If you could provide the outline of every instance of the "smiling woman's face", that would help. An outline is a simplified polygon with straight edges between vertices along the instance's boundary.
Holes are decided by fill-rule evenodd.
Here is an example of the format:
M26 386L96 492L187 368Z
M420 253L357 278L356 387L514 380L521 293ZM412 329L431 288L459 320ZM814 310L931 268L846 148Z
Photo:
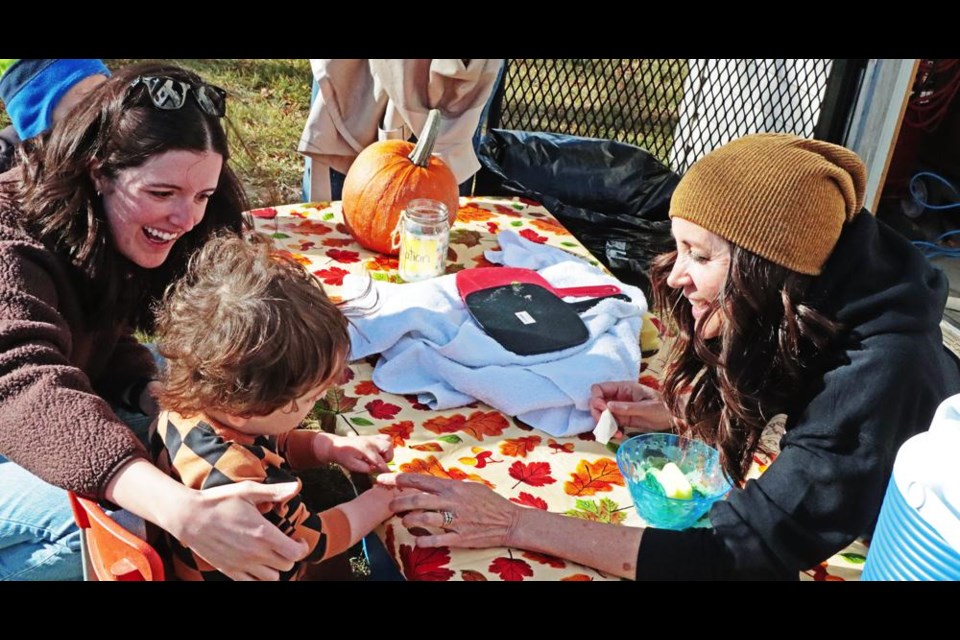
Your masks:
M709 339L719 335L723 322L721 310L712 314L708 313L717 307L717 301L726 281L731 260L730 245L726 240L696 224L674 216L671 223L677 250L676 261L666 281L670 287L681 290L683 295L689 302L698 333L702 339ZM709 315L706 325L701 326L702 320Z
M101 192L106 219L117 251L139 266L150 269L162 266L174 243L202 220L209 199L216 189L223 163L222 155L211 151L201 152L174 150L154 156L140 166L120 171L114 179L107 178L94 170L91 174L97 189Z

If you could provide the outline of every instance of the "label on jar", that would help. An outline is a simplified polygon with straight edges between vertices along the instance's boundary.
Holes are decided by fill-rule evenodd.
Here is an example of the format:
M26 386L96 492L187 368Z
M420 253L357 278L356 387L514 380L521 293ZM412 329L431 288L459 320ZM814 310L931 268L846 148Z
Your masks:
M444 272L448 238L448 234L420 235L404 231L401 235L399 266L400 277L406 281L416 281L438 276Z

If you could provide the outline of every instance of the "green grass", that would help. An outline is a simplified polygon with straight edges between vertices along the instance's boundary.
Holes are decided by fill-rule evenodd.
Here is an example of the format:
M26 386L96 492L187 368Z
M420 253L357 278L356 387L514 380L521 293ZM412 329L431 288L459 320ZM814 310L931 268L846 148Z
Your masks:
M611 139L642 146L666 164L673 142L673 133L679 117L678 110L688 69L687 59L573 59L563 60L511 59L506 81L501 122L501 128L565 133L573 135Z

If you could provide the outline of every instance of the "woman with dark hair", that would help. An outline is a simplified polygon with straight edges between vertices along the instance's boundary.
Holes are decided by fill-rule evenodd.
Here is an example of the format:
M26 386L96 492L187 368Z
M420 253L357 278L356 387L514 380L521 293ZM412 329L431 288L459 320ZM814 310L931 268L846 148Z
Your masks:
M279 570L288 570L306 549L261 518L256 504L290 497L297 485L265 486L249 483L201 491L189 490L150 464L144 445L146 430L136 433L117 416L122 411L144 414L135 423L144 428L156 412L156 366L150 351L136 341L134 331L151 329L151 306L186 265L189 255L217 230L241 231L245 200L241 186L228 164L228 142L220 119L225 115L225 91L174 65L148 63L122 69L79 102L56 127L24 144L20 164L0 178L0 579L68 579L81 577L79 537L64 490L117 505L167 530L223 572L235 578L276 578Z
M516 547L559 556L621 577L641 579L794 579L874 527L898 447L910 436L927 428L939 402L960 390L957 361L943 346L939 326L948 288L945 276L905 239L862 209L867 174L861 159L844 147L785 134L756 134L733 141L696 162L678 184L669 207L676 250L657 259L651 271L656 309L676 334L660 393L631 381L600 383L592 388L591 408L595 417L608 408L621 426L643 430L670 430L707 441L719 448L725 470L740 485L709 511L710 527L679 531L623 527L581 520L515 505L481 485L410 474L396 475L395 484L422 491L397 497L390 508L406 514L404 525L443 527L447 532L417 538L417 546ZM764 428L774 420L786 420L779 455L758 479L743 482Z

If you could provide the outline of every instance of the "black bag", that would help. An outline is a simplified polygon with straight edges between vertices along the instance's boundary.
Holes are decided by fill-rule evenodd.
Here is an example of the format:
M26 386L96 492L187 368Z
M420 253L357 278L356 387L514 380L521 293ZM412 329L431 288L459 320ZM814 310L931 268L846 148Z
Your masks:
M668 217L669 200L680 177L642 148L621 142L551 133L490 129L479 144L478 156L483 168L478 174L474 192L479 195L519 195L540 202L596 257L621 281L641 287L649 295L648 267L652 258L673 248Z

